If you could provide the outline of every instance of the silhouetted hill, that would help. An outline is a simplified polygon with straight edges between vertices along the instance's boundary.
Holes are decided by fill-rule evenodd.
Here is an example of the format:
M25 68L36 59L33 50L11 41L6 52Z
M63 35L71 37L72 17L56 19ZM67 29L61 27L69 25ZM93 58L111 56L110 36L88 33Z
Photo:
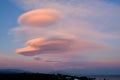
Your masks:
M84 76L82 77L72 76L68 75L56 74L47 74L33 73L16 73L18 74L15 73L13 74L0 74L0 80L95 80L95 78L89 78Z
M17 73L27 73L27 71L15 69L0 69L0 74L4 74Z

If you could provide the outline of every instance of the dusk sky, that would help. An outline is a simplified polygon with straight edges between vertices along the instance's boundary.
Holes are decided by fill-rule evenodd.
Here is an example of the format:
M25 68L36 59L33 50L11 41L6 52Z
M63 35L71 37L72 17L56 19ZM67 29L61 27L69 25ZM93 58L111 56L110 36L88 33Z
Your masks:
M120 74L120 0L1 0L0 3L0 60L0 69L19 69L28 71L41 72L46 72L63 71L67 73L71 73L76 74L80 73L83 74Z

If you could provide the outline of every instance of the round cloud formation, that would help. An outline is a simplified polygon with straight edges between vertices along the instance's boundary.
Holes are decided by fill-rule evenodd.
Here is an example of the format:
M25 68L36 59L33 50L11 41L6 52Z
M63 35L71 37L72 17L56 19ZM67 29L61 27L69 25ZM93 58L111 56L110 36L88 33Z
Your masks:
M84 40L79 40L75 38L64 37L60 37L58 38L38 38L30 40L26 42L27 47L18 49L15 51L18 55L19 54L27 56L33 56L41 54L58 54L62 55L65 54L63 55L67 54L72 55L78 53L87 53L99 51L104 51L112 49L110 45L105 45L107 44L93 42Z
M52 38L48 39L44 38L35 38L37 39L33 39L26 42L26 43L28 46L28 47L17 49L15 52L18 54L20 54L28 56L33 56L41 54L56 53L54 54L58 53L56 54L61 53L62 53L70 51L73 47L74 45L74 41L75 43L74 39L64 38Z
M16 50L15 52L19 54L23 53L21 54L28 56L33 56L37 54L38 49L30 46L26 46L28 47L21 48ZM29 53L33 53L34 54L29 54Z
M53 24L59 21L61 16L59 11L52 9L39 9L35 10L29 11L21 15L18 19L18 23L25 26L37 26L41 27L42 26L46 26L52 24Z

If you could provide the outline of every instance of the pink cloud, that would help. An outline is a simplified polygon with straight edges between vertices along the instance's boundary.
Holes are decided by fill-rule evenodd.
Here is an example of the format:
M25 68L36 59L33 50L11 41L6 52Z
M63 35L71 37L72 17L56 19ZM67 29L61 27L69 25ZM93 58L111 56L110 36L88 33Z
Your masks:
M50 68L59 69L65 69L78 68L82 69L83 68L87 68L95 66L107 66L116 65L120 62L109 60L98 60L98 57L95 61L90 61L91 55L93 60L96 56L94 58L94 54L88 54L91 53L95 53L100 58L99 54L100 56L101 54L103 58L105 54L105 51L109 56L113 56L108 52L113 50L114 51L119 48L114 47L109 44L113 44L115 43L108 41L108 42L105 40L112 39L120 39L120 38L119 34L114 34L118 32L115 31L111 29L114 29L109 27L112 26L116 27L112 24L114 23L112 20L116 20L119 16L119 7L114 5L110 5L100 1L100 0L96 1L92 0L92 3L91 1L87 1L83 2L81 1L76 5L75 6L77 0L75 1L73 0L62 3L58 1L54 1L44 0L41 3L41 0L36 0L36 2L33 0L27 1L23 0L17 2L22 4L21 8L22 7L27 8L27 10L32 10L27 12L23 14L19 17L18 22L21 26L16 28L12 29L12 33L16 35L18 40L24 39L22 40L27 42L26 43L26 47L15 50L16 53L21 55L30 56L35 56L35 60L40 60L40 65L39 62L37 67L42 64L44 68L45 66L47 69L49 65ZM57 61L55 53L56 54L60 56L62 60L61 61ZM36 56L39 55L45 58L45 60L37 57ZM67 61L64 61L66 58L66 54L68 58L72 58ZM49 57L43 56L43 54L48 54ZM50 28L48 27L43 27L46 26L51 26ZM115 22L118 27L119 24ZM84 59L83 58L87 57L87 59L82 60ZM64 15L64 19L63 16L61 20L61 17L63 15ZM68 38L68 36L72 37L73 38ZM105 41L107 42L105 43L101 43ZM74 56L78 56L75 59ZM58 38L54 38L52 37L57 37ZM65 38L63 37L61 36L65 36ZM55 23L60 22L57 24ZM108 31L111 30L111 32ZM108 14L111 13L113 14ZM94 41L89 41L92 40ZM80 58L83 57L82 59Z
M14 56L8 55L3 54L1 55L0 53L0 68L3 69L1 68L12 69L19 69L31 71L39 71L37 70L43 71L41 70L45 71L46 69L46 71L50 69L52 69L52 64L50 64L46 62L41 60L40 62L36 62L35 60L25 57L21 56L23 57L12 55Z
M73 46L74 48L74 39L64 38L52 38L48 39L43 38L39 38L31 40L30 40L25 43L29 46L24 48L18 49L15 51L16 53L28 56L32 56L40 54L44 54L47 53L45 54L52 53L62 53L67 52L71 49L72 49Z
M84 53L101 51L105 51L113 48L112 47L112 46L102 43L99 43L85 40L81 40L73 38L68 38L61 37L57 38L38 38L30 40L26 42L27 47L18 49L14 51L18 54L20 54L28 56L33 56L41 54L58 54L63 55L67 54L68 55L73 55L77 53L81 53L79 54Z
M22 53L23 55L30 56L34 56L35 55L39 53L37 53L38 49L30 46L27 46L29 47L21 48L14 51L17 53ZM29 54L29 53L33 53L34 54Z
M75 62L70 62L71 66L72 65L76 64L76 66L82 66L87 69L88 68L94 68L95 67L99 68L102 67L100 68L104 67L102 68L109 67L107 68L118 66L120 66L120 61L111 59L103 59L105 60L99 59L101 60L93 60L95 61L91 60L87 60L80 62L82 61L78 62L73 63Z
M21 15L18 19L18 23L22 25L29 26L37 26L42 27L40 26L45 26L55 23L59 20L61 15L60 15L59 11L52 9L39 9L35 10L29 11Z
M53 69L59 70L70 69L88 69L98 67L98 68L102 67L100 68L105 67L109 67L110 68L111 67L120 66L120 61L116 60L109 60L105 59L107 60L102 60L90 61L92 60L86 61L88 60L80 61L58 61L52 62L54 61L47 61L49 62L45 61L47 63L55 64L57 66L53 66Z

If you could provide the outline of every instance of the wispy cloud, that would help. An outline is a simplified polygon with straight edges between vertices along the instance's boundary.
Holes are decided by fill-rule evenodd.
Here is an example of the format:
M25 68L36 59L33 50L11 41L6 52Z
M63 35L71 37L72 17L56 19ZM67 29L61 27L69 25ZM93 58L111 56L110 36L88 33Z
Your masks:
M97 38L98 39L120 39L119 32L119 28L120 24L118 22L120 19L120 15L119 17L120 11L120 10L119 6L112 4L108 4L107 2L100 0L95 0L97 1L91 0L92 1L87 0L83 1L84 0L72 0L68 1L64 0L58 1L54 0L48 1L50 0L35 0L37 1L31 0L27 1L23 0L20 1L16 0L16 4L17 3L25 10L29 12L27 12L19 17L18 22L23 25L24 26L22 26L12 29L12 33L23 38L25 40L33 39L34 38L39 37L52 36L56 36L60 35L61 36L66 35L70 35L80 37L86 37L90 39L92 38L93 39ZM26 25L28 26L29 23L29 26L34 26L38 25L42 27L45 25L52 27L50 28L27 28ZM28 17L29 14L35 14L35 15L29 16L29 19ZM37 12L40 15L37 15L35 13ZM24 17L23 19L23 15L26 16L27 14L27 17ZM56 20L59 23L55 24ZM52 23L52 25L47 25L50 23ZM42 19L46 16L47 16L47 18ZM47 20L48 16L49 16L49 20ZM59 19L62 15L62 17L59 21ZM33 19L30 20L30 17L31 18ZM29 11L31 10L33 10L34 11ZM43 15L42 13L44 13L44 15ZM41 13L42 14L42 18L41 15ZM39 20L38 17L38 16L39 16ZM47 11L47 15L46 13ZM35 17L37 16L37 18ZM51 16L51 20L50 18ZM117 22L116 20L117 18Z
M107 51L115 48L111 46L106 44L94 42L83 40L81 40L77 39L79 40L72 38L67 38L67 37L66 35L64 39L64 37L62 38L52 38L48 39L44 38L38 38L30 40L26 42L27 46L28 47L17 49L15 52L18 54L20 54L28 56L33 56L41 54L58 54L63 55L67 54L69 55L79 53L79 54L89 52L94 52L98 51L96 52Z
M105 52L108 56L112 54L113 56L115 50L120 50L119 46L115 46L114 41L113 42L109 42L109 40L119 40L120 38L119 34L120 34L119 30L120 22L119 24L120 18L120 6L113 4L109 4L106 2L102 0L68 0L70 1L64 0L28 0L30 1L22 0L16 0L16 2L24 11L25 9L25 13L24 13L18 17L18 22L21 26L12 29L11 32L16 38L17 36L17 40L21 40L25 42L26 42L25 46L24 48L16 49L15 52L22 55L29 56L33 56L40 55L44 54L53 55L57 54L61 56L62 54L62 59L66 59L63 57L66 55L69 57L74 57L70 55L77 55L77 59L76 60L82 55L86 53L89 55L88 53L96 53L99 58L99 55L105 56L104 55ZM52 64L51 65L51 67L56 68L66 67L67 68L83 68L87 66L94 65L98 62L94 62L94 61L89 62L90 56L86 60L82 62L82 58L80 64L78 63L80 62L73 61L73 58L68 62L61 61L61 62L53 60L44 60L37 58L35 59L42 61L40 62L45 64L45 65L49 63L55 63L57 67L52 66ZM116 61L111 61L113 60L107 61L107 58L105 63L102 60L98 61L100 64L99 66L103 64L104 65L108 63L111 65L115 63L113 62L119 63Z

